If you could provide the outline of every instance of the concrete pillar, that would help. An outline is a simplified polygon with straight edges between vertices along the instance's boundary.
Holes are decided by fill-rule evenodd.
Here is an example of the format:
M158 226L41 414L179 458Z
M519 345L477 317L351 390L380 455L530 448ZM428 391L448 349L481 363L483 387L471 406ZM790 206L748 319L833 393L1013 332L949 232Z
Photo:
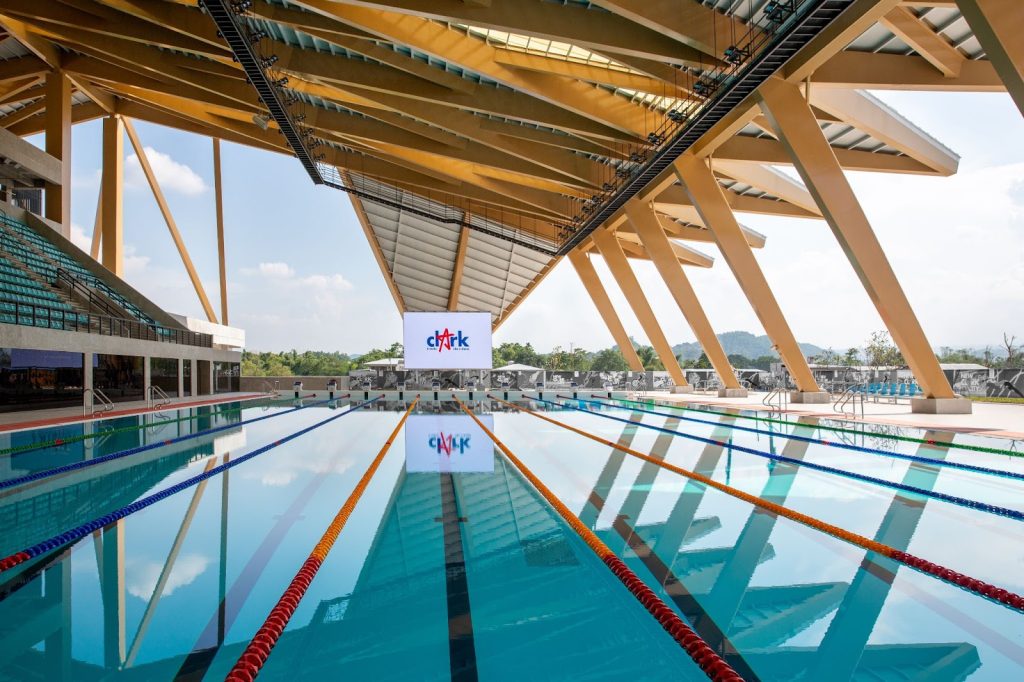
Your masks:
M191 363L190 380L190 391L192 398L198 395L198 369L196 360L192 359L184 361Z
M84 408L92 410L94 404L93 395L88 391L94 387L93 380L93 372L94 354L90 352L83 352L83 387L86 392L84 400Z
M184 397L184 362L191 362L188 360L179 359L177 361L177 375L178 379L177 384L177 397L180 398Z

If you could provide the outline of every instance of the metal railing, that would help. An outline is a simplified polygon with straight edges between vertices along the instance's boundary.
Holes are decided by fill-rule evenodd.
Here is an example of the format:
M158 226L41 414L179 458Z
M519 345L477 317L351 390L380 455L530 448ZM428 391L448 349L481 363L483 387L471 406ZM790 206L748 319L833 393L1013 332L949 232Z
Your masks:
M762 399L762 403L772 411L777 411L782 412L788 409L789 399L789 390L783 385L774 388Z
M83 402L84 414L87 416L94 416L100 413L109 412L114 409L114 403L103 391L98 388L86 388L83 394ZM87 399L90 394L93 398L91 406ZM96 406L98 401L99 407Z
M268 395L276 395L278 391L278 387L279 381L274 381L273 386L269 380L263 380L260 385L261 392Z
M161 408L171 404L173 402L170 396L158 386L154 385L150 385L147 391L147 402L150 409Z
M865 414L865 409L864 405L866 398L867 388L867 384L856 384L845 389L834 402L832 407L834 412L846 415L846 407L850 406L851 410L850 415L856 418L857 414L857 406L860 405L860 415L862 419Z
M3 314L13 315L15 319L14 323L19 325L98 334L141 340L146 340L208 348L212 347L212 335L186 330L173 329L132 320L89 313L80 313L73 310L21 302L0 296L0 302L15 305L14 311Z
M104 298L100 296L92 289L64 268L58 268L56 272L56 280L58 284L62 284L68 287L72 292L76 293L86 299L90 308L90 312L94 308L98 309L102 314L112 317L119 318L122 316L122 311L118 309Z

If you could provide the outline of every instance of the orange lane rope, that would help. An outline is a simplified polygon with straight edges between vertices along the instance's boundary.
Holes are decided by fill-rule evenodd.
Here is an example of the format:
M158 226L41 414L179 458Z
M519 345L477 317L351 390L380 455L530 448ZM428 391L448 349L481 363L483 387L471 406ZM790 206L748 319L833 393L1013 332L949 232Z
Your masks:
M328 527L281 597L225 679L234 682L251 682L258 674L294 613L309 586L350 517L357 504L419 399L418 394L409 406L388 438Z
M540 419L698 482L771 512L893 560L984 597L998 602L1018 611L1024 611L1024 596L971 577L818 519L716 481L704 475L667 463L645 454L530 410L489 395L488 397L502 404L532 415Z
M743 678L723 659L630 569L617 557L613 551L542 483L466 405L453 394L453 398L529 481L633 595L685 651L710 679L716 682L742 682Z

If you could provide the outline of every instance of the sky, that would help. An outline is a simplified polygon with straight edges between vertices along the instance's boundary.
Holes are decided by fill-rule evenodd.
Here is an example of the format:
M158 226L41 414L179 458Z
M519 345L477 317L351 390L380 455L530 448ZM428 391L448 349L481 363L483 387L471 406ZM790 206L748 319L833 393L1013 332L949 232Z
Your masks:
M1024 340L1024 119L1007 94L875 92L878 96L962 157L958 174L947 178L862 172L847 174L933 346L972 347L998 346L1005 331ZM222 142L230 325L245 328L249 350L335 350L357 354L401 339L401 319L345 193L312 184L296 159ZM885 328L825 221L738 214L741 223L768 236L757 257L798 340L838 349L864 345L871 332ZM138 121L134 123L215 310L219 309L211 139ZM205 317L130 145L126 141L125 220L126 280L167 311ZM614 343L568 262L561 263L498 330L494 342L521 341L545 352L556 346L601 349ZM715 331L764 331L713 244L692 245L717 259L713 268L687 270ZM73 128L72 238L89 249L100 176L101 122L92 121ZM695 339L651 263L632 262L671 343ZM594 259L628 332L643 343L647 339L600 259Z

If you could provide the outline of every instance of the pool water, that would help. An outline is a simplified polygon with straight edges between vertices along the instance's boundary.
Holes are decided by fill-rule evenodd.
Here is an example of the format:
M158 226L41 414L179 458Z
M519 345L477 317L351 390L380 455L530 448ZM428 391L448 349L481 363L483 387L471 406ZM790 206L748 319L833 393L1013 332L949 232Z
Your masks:
M7 557L277 441L281 444L77 539L0 572L0 680L180 680L224 679L402 417L406 404L230 404L0 435L0 557ZM444 680L702 680L708 678L458 404L445 402L417 404L258 676L262 679ZM1024 680L1024 614L546 421L494 401L472 404L482 423L588 527L746 680ZM893 427L870 426L847 441L928 460L910 461L787 438L837 439L805 422L763 423L692 410L671 416L583 403L518 404L584 431L1014 592L1024 592L1024 537L1021 520L741 451L746 448L1024 512L1024 480L959 470L942 462L965 463L1024 475L1024 457L944 447L943 442L1018 450L1021 444L1002 439L902 429L899 435L936 441L936 445L888 439ZM754 425L762 434L735 430Z

